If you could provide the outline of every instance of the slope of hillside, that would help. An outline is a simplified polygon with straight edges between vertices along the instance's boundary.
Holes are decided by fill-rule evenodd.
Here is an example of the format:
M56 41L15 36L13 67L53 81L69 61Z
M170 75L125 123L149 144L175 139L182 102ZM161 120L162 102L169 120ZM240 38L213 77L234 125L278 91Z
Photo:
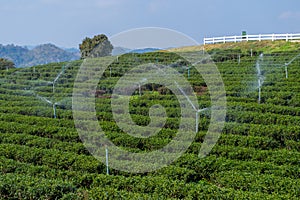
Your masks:
M225 43L211 44L195 46L186 47L178 48L171 49L170 51L175 52L196 51L201 51L204 49L205 51L209 51L215 49L220 49L224 50L229 49L240 49L243 51L250 51L251 49L254 51L260 51L266 53L282 52L287 51L296 51L300 50L300 42L296 42L276 41L254 41L250 42L246 42L230 43Z
M300 170L300 66L299 50L279 53L268 53L256 55L245 53L239 58L232 50L213 57L224 81L227 99L227 112L225 125L218 143L205 158L199 159L198 154L207 131L210 118L209 114L200 114L199 130L192 144L180 158L170 165L154 172L138 174L131 174L109 168L109 175L106 175L106 166L91 155L81 141L74 124L72 110L72 96L74 81L83 60L66 63L57 63L20 69L0 70L0 199L293 199L299 199ZM111 109L111 93L116 83L123 75L134 67L146 63L155 63L167 65L177 63L180 59L177 54L156 52L143 54L129 54L121 56L105 71L97 86L95 103L98 120L107 137L116 145L133 152L146 152L158 149L169 143L177 132L181 112L175 96L160 85L150 84L141 86L141 91L135 90L129 104L131 117L137 125L145 126L149 124L149 109L156 104L160 104L165 108L167 115L166 124L158 134L149 138L136 138L129 136L119 128L113 117ZM204 107L210 106L210 95L203 77L192 67L187 71L184 65L171 65L185 76L196 93L199 104ZM258 103L258 79L262 82L260 103ZM284 63L289 63L287 77ZM57 80L54 89L53 80ZM95 87L86 93L92 93Z

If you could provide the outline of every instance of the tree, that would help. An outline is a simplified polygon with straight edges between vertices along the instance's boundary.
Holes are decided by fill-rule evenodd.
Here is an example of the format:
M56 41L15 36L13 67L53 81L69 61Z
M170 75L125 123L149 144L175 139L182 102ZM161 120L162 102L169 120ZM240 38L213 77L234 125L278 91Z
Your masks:
M3 58L0 58L0 70L6 70L4 69L8 70L10 68L15 68L15 64L11 61L7 59Z
M113 47L106 35L102 34L94 36L91 40L91 38L86 37L83 41L79 46L81 53L81 59L88 58L108 56L111 55L111 54Z

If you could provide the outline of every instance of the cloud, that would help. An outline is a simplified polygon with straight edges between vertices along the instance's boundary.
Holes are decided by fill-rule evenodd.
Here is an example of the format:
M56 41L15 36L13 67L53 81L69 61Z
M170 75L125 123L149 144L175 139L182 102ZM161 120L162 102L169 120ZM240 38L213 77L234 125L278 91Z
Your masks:
M300 12L287 11L285 12L284 12L279 15L279 19L283 20L287 20L292 19L300 20Z

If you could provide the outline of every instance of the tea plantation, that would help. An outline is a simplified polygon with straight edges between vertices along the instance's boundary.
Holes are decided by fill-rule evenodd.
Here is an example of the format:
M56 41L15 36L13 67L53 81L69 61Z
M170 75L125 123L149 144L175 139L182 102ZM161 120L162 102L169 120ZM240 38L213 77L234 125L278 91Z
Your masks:
M75 61L68 63L55 63L27 68L0 70L0 199L273 199L299 199L300 195L300 58L296 58L288 66L288 77L286 78L285 64L297 56L300 51L288 51L273 53L220 50L210 50L210 54L220 72L226 89L227 107L226 121L220 138L210 153L206 157L199 159L198 154L210 122L209 111L200 114L199 130L192 144L180 158L170 165L154 172L140 173L127 173L110 168L107 176L105 164L94 158L86 148L80 139L73 120L72 105L72 97L74 82L78 71L83 61ZM86 92L94 92L97 115L99 123L109 139L116 145L133 152L146 152L162 148L172 140L178 128L180 113L179 104L174 95L162 85L152 84L144 85L132 95L129 106L132 119L140 126L145 126L150 123L149 108L155 104L160 104L166 109L167 120L162 130L155 136L148 138L135 138L129 136L119 128L113 118L110 105L112 92L119 78L136 65L150 62L158 64L172 66L188 80L198 98L199 106L203 108L210 106L210 93L202 76L191 66L189 73L186 67L189 63L182 61L176 53L155 52L142 54L126 54L119 57L107 68L96 89ZM258 102L257 71L258 64L263 78L260 103Z

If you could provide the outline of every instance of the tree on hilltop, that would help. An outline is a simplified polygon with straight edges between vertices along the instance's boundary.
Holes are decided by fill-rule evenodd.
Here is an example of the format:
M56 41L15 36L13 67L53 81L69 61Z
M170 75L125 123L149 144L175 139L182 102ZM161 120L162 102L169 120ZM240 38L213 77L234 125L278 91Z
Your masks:
M0 58L0 70L5 70L6 69L7 70L11 68L15 68L15 64L11 61L7 59L3 58Z
M103 34L97 35L92 38L88 38L87 36L79 46L81 54L81 59L90 58L107 56L111 55L111 54L113 47L111 43L108 39L106 35Z

